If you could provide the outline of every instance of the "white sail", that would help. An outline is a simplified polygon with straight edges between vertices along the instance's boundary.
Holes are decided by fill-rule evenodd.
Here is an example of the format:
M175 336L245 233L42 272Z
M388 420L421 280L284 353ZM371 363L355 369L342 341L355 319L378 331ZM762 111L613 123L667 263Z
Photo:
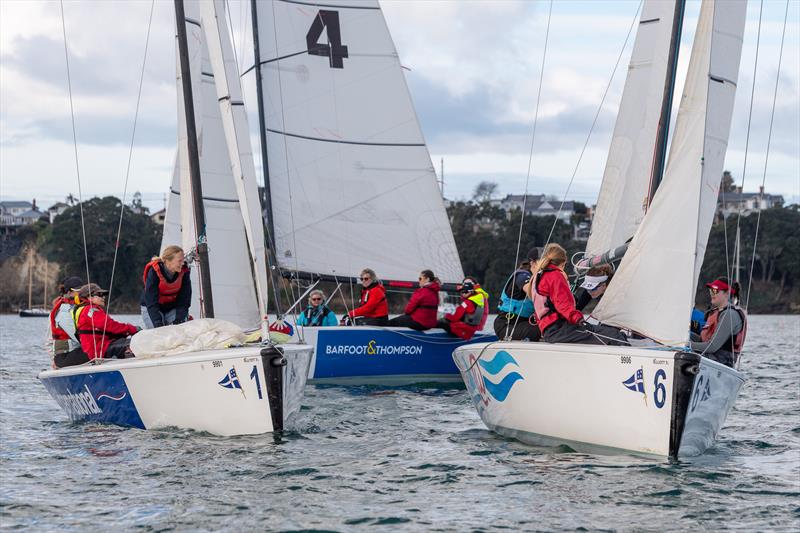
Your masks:
M587 256L600 254L623 244L633 236L645 213L649 189L649 181L654 163L654 152L668 68L672 30L675 11L675 1L647 0L643 7L607 161L586 251Z
M243 327L258 326L262 315L256 298L247 239L223 127L214 78L204 34L200 25L200 5L196 2L185 2L195 115L197 129L201 176L209 255L209 267L214 295L215 317L231 321ZM178 234L185 251L193 248L197 241L191 202L188 156L181 76L178 71L178 171L181 179L173 179L162 245L175 244ZM190 313L195 317L201 317L199 301L201 293L197 269L192 268L193 301ZM174 227L180 222L180 234L176 233Z
M665 344L683 345L688 337L689 316L693 305L697 282L715 209L729 132L739 66L746 11L746 0L728 0L724 2L705 0L702 5L688 71L664 179L615 276L594 314L601 321L618 326L627 327Z
M371 267L384 279L414 280L421 269L430 268L445 282L461 282L463 273L431 161L413 106L399 58L377 1L334 0L299 1L256 2L270 184L277 259L281 268L328 275L357 276L362 268Z

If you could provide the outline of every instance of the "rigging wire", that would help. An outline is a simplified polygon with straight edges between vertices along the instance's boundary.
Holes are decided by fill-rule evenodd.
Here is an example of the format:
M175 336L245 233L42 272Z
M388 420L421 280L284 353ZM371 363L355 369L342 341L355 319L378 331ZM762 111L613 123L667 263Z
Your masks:
M539 114L541 92L543 83L545 63L546 59L549 40L549 36L552 13L553 1L551 0L549 6L541 65L539 80L536 98L536 104L532 129L531 139L523 200L522 210L515 255L515 259L512 271L515 272L518 266L522 235L524 226L525 217L530 178L532 170L533 155ZM509 334L509 330L514 331L518 323L520 316L517 314L512 328L507 320L507 323L504 338L508 338ZM512 274L511 282L512 286L511 290L513 294L513 287L515 274Z
M566 190L551 228L545 246L549 244L561 212L574 180L587 147L608 93L632 32L642 6L642 1L640 1L613 70L594 118L582 148Z
M151 4L144 49L142 65L140 76L136 103L128 157L121 202L119 218L112 263L112 268L109 286L108 300L106 307L110 307L115 271L119 248L122 225L131 166L134 144L139 113L148 49L154 10L155 0L151 0ZM108 320L108 314L106 314L103 330L105 331Z
M86 279L87 285L91 283L90 278L89 264L84 212L83 207L83 201L79 162L73 99L67 38L63 5L63 0L60 0L60 9L66 66L72 130L73 144L78 190L79 209L86 271ZM96 336L92 336L94 351L97 352ZM92 324L94 326L93 318L91 316Z
M789 6L789 0L787 0L783 25L781 41L773 98L770 120L769 131L767 141L764 168L760 190L755 233L748 284L747 296L744 309L748 310L752 285L753 271L759 232L763 198L763 188L765 184L768 165L771 141L773 130L774 119L780 76L784 46Z

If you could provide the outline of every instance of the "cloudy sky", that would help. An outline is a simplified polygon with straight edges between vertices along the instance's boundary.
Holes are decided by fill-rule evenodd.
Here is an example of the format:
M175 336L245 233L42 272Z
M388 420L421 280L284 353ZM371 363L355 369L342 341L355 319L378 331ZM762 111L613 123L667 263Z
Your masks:
M444 158L446 197L468 198L479 180L497 181L501 194L524 192L549 1L409 1L389 0L381 3L407 75L408 82L435 166ZM624 55L567 198L592 203L598 191L633 38L622 48L639 6L638 1L586 1L558 0L554 2L529 192L563 195L621 50ZM0 5L0 198L5 199L38 199L44 206L78 193L59 3L51 1L1 0ZM150 7L147 0L105 1L66 1L64 5L83 196L122 194ZM168 186L175 153L176 109L173 2L156 0L130 175L129 195L138 190L152 209L160 209ZM800 1L791 0L765 189L798 202L800 191ZM786 1L766 0L764 4L744 190L756 190L764 176L766 148ZM738 88L726 165L741 185L755 60L760 1L750 1ZM229 13L242 66L252 64L249 1L230 0ZM685 72L700 1L688 0L679 67ZM253 102L252 77L244 77L246 97Z

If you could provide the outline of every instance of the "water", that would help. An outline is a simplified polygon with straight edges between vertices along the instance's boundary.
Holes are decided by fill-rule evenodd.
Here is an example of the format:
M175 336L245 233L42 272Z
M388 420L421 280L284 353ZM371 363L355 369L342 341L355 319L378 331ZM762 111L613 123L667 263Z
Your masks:
M702 457L678 463L626 456L601 456L573 453L564 449L534 448L496 436L486 430L462 389L309 387L298 430L277 443L269 436L222 438L182 431L147 431L70 423L34 377L48 359L42 348L46 320L1 316L0 325L0 528L43 531L128 529L157 530L375 530L549 530L663 530L686 529L799 530L800 519L800 317L752 316L744 371L750 376L716 446Z

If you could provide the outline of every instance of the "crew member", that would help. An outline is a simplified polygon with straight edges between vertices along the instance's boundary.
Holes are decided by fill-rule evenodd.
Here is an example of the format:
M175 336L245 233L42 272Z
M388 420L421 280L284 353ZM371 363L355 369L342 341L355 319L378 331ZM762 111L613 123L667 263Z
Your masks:
M83 362L87 359L83 352L75 334L75 327L71 312L74 307L78 289L85 284L79 276L69 276L62 281L59 286L59 295L53 302L53 306L50 315L50 325L53 342L53 367L60 368L66 366L71 366L70 362L76 357Z
M567 261L566 251L559 244L551 243L545 249L542 256L536 266L536 275L527 286L526 290L532 298L538 325L546 342L555 343L567 343L624 345L628 344L624 335L615 328L601 325L591 325L586 322L583 315L576 307L564 268Z
M360 275L360 280L362 287L360 302L360 306L350 311L343 323L353 323L357 325L370 325L385 326L388 321L388 305L385 288L378 279L376 274L373 269L365 268Z
M326 300L324 292L320 290L312 290L308 299L308 305L297 319L297 325L309 327L330 326L336 326L338 322L334 313L326 304Z
M419 331L429 330L437 325L437 314L439 299L440 283L431 270L423 270L419 275L418 281L420 286L413 294L405 308L404 313L390 320L387 325L392 326L407 327Z
M694 334L690 345L692 350L704 356L733 368L741 353L745 340L747 328L747 317L745 311L737 305L740 288L738 283L729 284L727 278L720 278L706 285L709 290L711 301L711 308L706 314L706 322L699 335L699 340Z
M498 313L493 325L496 335L502 340L521 340L538 341L541 336L540 332L535 323L535 316L532 302L525 292L524 287L530 280L532 275L531 268L539 257L539 248L533 247L527 253L526 260L522 261L506 282L500 297L500 303L498 307Z
M72 313L75 325L77 337L88 360L107 358L124 358L128 355L129 337L138 332L139 328L131 324L118 322L112 319L105 311L105 296L109 293L94 283L90 283L80 288L78 292L79 302L73 309Z
M478 305L473 297L476 295L475 287L471 281L465 281L459 290L462 300L461 304L457 307L454 313L445 315L444 319L438 322L438 327L440 327L449 333L468 341L480 327L481 321L485 321L485 317L487 310L485 305ZM482 296L478 300L483 300Z
M480 322L478 326L478 331L482 331L488 319L489 313L489 295L481 286L474 276L466 276L458 288L460 290L465 284L470 283L474 286L474 293L468 298L476 304L476 306L483 307L483 314Z
M171 245L165 248L160 257L155 257L144 267L143 280L144 287L140 301L142 318L146 329L185 322L188 317L192 291L189 269L186 263L183 250L179 246Z
M614 269L611 265L602 265L590 269L586 274L582 283L576 290L574 294L576 303L576 308L581 311L593 300L599 300L604 293L613 275Z

